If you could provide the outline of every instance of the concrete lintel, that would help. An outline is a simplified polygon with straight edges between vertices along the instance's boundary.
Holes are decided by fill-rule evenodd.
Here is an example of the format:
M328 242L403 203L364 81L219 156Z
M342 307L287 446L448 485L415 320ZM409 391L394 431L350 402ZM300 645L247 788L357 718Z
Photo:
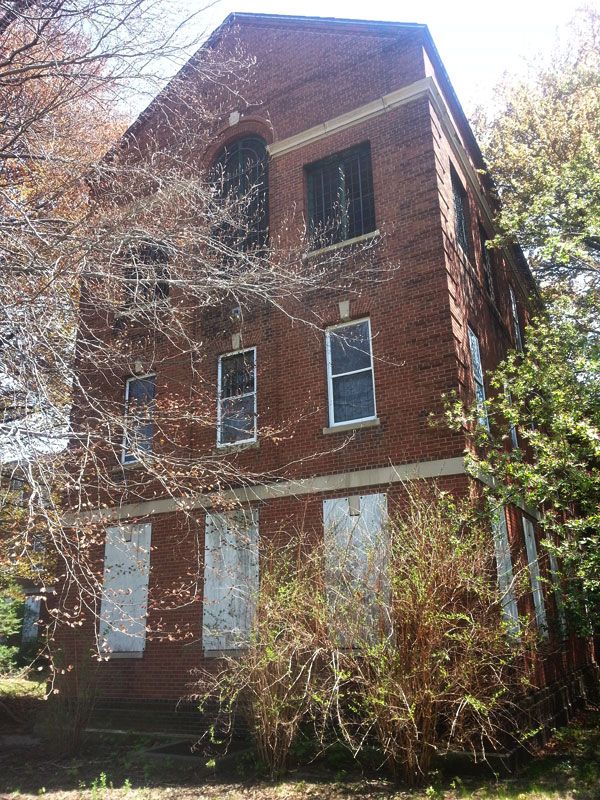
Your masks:
M345 490L352 491L373 486L388 485L415 479L429 479L446 476L466 474L463 455L452 458L392 465L375 468L244 487L226 490L219 494L190 496L186 498L167 498L139 502L111 508L95 509L78 514L72 514L65 518L65 524L75 524L79 522L108 524L115 521L176 512L185 512L211 508L215 502L232 500L244 503Z

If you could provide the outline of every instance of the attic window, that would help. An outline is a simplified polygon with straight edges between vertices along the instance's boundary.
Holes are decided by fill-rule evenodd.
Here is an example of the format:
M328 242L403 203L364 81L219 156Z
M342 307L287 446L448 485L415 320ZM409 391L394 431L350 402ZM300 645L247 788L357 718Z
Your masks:
M239 251L247 251L262 247L266 244L268 235L268 200L267 155L265 142L257 137L247 137L235 141L224 148L217 159L213 168L213 181L217 198L221 201L219 213L222 218L215 231L216 236L230 248Z

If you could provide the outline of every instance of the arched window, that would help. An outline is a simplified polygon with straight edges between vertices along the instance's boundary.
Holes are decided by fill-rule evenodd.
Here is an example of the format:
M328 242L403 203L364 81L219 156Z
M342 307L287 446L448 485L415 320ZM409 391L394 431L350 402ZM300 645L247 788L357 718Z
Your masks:
M214 166L214 180L218 197L227 203L223 204L224 213L228 219L217 226L217 235L233 249L245 251L262 247L266 244L268 232L268 202L267 157L265 142L258 137L247 137L235 141L224 148L219 155Z

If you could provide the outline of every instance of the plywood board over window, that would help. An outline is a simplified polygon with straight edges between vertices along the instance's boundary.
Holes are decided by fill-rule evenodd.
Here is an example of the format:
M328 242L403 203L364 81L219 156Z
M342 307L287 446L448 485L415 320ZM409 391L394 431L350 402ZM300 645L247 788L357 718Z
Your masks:
M548 632L547 620L537 551L534 526L531 520L524 516L522 518L528 564L528 568L534 604L536 621L538 628L543 636L547 638Z
M259 572L258 547L258 520L256 512L249 511L232 514L206 514L203 616L202 637L204 650L207 654L244 647L250 635L258 588Z
M140 524L107 528L106 535L103 588L99 628L100 649L107 653L142 653L145 645L146 624L150 560L151 524Z
M387 571L390 545L387 524L387 499L384 493L323 500L323 509L326 579L328 602L332 624L337 627L341 643L350 647L356 634L376 640L383 621L381 613L389 591Z
M492 526L497 567L498 584L500 591L503 616L512 634L517 635L519 631L519 616L515 588L513 570L506 520L506 513L504 507L498 507L493 511Z

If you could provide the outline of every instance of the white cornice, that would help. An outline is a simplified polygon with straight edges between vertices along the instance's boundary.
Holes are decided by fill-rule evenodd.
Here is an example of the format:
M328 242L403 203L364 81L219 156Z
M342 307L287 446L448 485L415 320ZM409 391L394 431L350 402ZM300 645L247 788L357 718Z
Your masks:
M268 152L274 158L360 123L366 121L407 103L427 93L430 79L426 77L393 92L387 94L378 99L325 122L282 140L276 141L268 146Z

